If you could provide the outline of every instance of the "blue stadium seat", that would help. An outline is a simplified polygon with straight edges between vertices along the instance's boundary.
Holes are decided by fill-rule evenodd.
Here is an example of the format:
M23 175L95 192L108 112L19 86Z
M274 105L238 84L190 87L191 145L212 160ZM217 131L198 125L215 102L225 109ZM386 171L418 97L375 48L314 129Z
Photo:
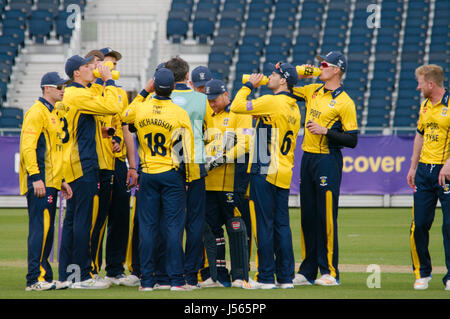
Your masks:
M172 40L172 42L176 43L180 43L182 39L186 39L188 30L188 19L185 17L180 19L174 18L168 18L167 21L166 30L166 34L167 38Z
M21 127L22 121L18 119L10 117L0 117L0 127L5 128L19 128Z
M70 43L71 38L73 30L73 29L68 26L67 21L68 17L72 14L63 10L58 12L55 22L55 26L56 36L59 39L63 41L63 43Z
M33 4L33 0L12 0L14 1L9 1L9 8L12 10L19 10L26 14L27 18L31 13L34 2Z
M50 33L53 28L53 23L54 21L53 14L48 11L40 10L32 11L31 16L29 20L29 37L38 43L44 43L46 39L50 37Z
M36 7L39 10L45 10L49 12L55 17L57 16L59 11L60 1L58 0L39 0Z
M0 117L8 117L17 119L22 121L23 119L23 109L16 107L3 107L1 108L0 109Z
M193 25L193 34L194 38L199 40L200 42L201 43L206 44L208 40L213 38L213 34L215 29L215 22L213 18L209 17L209 18L202 19L204 18L198 18L194 20Z

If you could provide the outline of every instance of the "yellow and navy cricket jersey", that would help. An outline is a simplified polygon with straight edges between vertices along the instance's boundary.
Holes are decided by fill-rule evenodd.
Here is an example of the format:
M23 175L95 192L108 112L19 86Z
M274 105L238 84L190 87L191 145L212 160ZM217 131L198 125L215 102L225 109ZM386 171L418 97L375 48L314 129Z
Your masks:
M127 92L123 89L119 87L118 89L119 95L119 103L122 105L122 109L120 113L115 115L113 121L118 124L115 124L116 132L114 138L121 146L121 151L114 154L115 158L125 161L127 155L127 151L126 146L124 142L123 125L128 125L123 121L121 116L123 112L127 109L128 105L128 99Z
M208 191L224 191L233 192L234 188L235 168L235 160L242 157L244 154L249 152L251 140L253 134L252 123L252 116L245 114L230 113L230 104L223 111L217 114L209 107L205 116L204 127L204 137L206 145L205 147L207 156L214 156L218 152L224 152L223 138L226 131L234 132L237 140L236 145L228 150L224 154L226 157L226 163L209 171L205 179L205 189Z
M181 160L186 164L186 181L189 182L200 178L200 169L194 162L195 155L194 148L194 138L191 123L187 112L182 108L172 102L170 98L166 97L161 97L154 95L151 99L146 100L148 93L143 90L122 114L123 121L127 123L133 123L137 130L137 135L140 146L138 150L140 161L140 165L142 172L149 174L156 174L179 168ZM180 159L181 149L184 158Z
M450 156L450 112L448 112L449 95L449 91L446 91L440 102L435 105L427 98L421 105L417 129L418 133L422 134L424 138L422 149L419 161L426 164L444 164Z
M306 108L306 112L305 123L311 120L322 126L332 130L336 130L340 132L344 131L348 133L354 133L358 131L357 119L355 105L353 101L344 90L342 86L333 91L324 92L324 84L312 84L301 87L295 87L292 92L305 100ZM307 128L305 130L302 149L307 152L322 154L329 154L330 148L341 148L338 146L330 145L325 135L311 134Z
M280 188L289 189L290 187L292 175L292 169L294 165L294 155L300 123L301 117L296 98L291 94L287 92L283 92L273 95L265 95L258 98L247 101L247 97L251 92L250 88L244 85L238 92L231 106L231 112L246 114L250 114L258 117L256 124L254 137L250 153L249 173L266 175L266 181Z
M43 98L39 98L26 113L23 122L20 140L20 173L19 175L21 195L26 194L34 181L43 180L45 186L60 189L63 178L63 151L61 123L57 113L57 109Z
M101 128L107 128L114 127L112 115L95 115L96 127L96 147L97 155L98 159L99 169L104 170L114 170L115 166L115 156L113 152L112 143L112 136L105 135Z
M118 102L118 92L113 80L107 81L104 89L102 80L97 78L97 83L89 87L85 87L78 83L74 82L66 87L64 95L63 102L66 112L63 122L64 166L64 175L67 182L71 182L81 177L85 174L99 168L96 144L96 134L97 128L95 115L113 115L121 112L121 106Z

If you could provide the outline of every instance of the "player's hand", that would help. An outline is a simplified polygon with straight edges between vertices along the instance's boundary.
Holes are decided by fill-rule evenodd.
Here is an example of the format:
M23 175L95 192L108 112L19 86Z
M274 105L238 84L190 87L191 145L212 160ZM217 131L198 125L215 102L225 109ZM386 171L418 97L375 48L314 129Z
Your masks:
M206 159L205 168L207 172L224 164L225 164L226 160L226 158L223 154L219 153L214 156L210 157L207 156Z
M121 147L119 143L116 140L112 139L112 145L113 153L119 153L121 151Z
M67 200L71 198L72 198L73 194L72 190L70 186L67 182L63 182L61 186L61 193L64 199L65 198Z
M46 193L45 185L43 181L44 180L39 180L32 183L34 191L34 195L39 198L45 197Z
M416 169L412 168L410 168L407 175L407 182L410 187L414 189L415 187L415 179Z
M248 82L249 82L254 86L252 87L256 88L261 85L260 84L260 83L264 76L263 74L258 73L254 73L250 75Z
M102 63L98 65L98 69L101 77L104 82L109 81L107 80L112 80L112 74L111 69L107 66L106 66Z
M126 179L128 184L127 185L128 188L130 189L136 186L137 185L138 175L135 169L129 169L127 173L127 175Z
M306 124L306 128L313 134L318 135L326 135L328 131L329 130L325 127L320 126L320 125L313 121L309 120Z
M448 160L441 169L438 178L439 182L439 186L440 185L445 188L446 184L446 180L450 180L450 163Z
M148 92L149 93L150 93L154 92L155 88L154 90L154 78L151 78L146 84L144 88L144 90Z

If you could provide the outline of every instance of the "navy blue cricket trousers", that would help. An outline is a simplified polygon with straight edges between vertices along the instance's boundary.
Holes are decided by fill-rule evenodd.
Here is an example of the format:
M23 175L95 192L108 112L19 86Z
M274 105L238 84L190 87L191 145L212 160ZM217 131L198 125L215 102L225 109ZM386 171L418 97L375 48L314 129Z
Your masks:
M317 154L305 152L301 160L300 183L301 221L301 229L305 246L304 257L298 272L306 277L310 282L314 282L320 269L321 274L329 274L339 280L338 259L338 239L337 222L340 187L342 176L342 167L343 163L341 150L331 149L329 154Z
M445 261L447 272L443 278L444 285L450 278L450 181L446 180L446 188L438 184L438 175L443 165L439 165L419 163L416 172L415 180L416 188L414 195L413 218L410 234L411 248L411 254L413 265L413 269L416 279L430 276L432 271L431 259L428 248L429 244L429 234L435 215L435 211L438 198L441 204L443 215L442 231L445 254Z
M29 231L27 243L28 245L28 272L26 276L27 286L31 286L38 281L46 281L51 282L53 279L53 274L51 266L48 259L52 247L54 235L54 222L56 209L57 195L57 190L54 188L46 188L46 193L45 197L39 198L34 195L34 189L30 188L26 196L28 209L29 223Z
M185 220L186 193L184 180L181 174L174 170L171 170L166 172L157 174L151 174L141 173L140 179L138 215L139 227L139 246L140 264L142 275L141 286L146 287L153 287L156 282L155 269L156 271L155 253L158 248L158 236L160 232L165 234L166 248L166 269L172 286L179 286L185 284L183 263L184 259L184 255L182 243Z
M115 159L115 165L114 178L111 204L108 217L107 235L106 242L106 275L110 277L114 277L124 273L124 265L126 256L127 242L129 234L130 214L130 192L127 186L127 174L128 170L125 162L119 159Z
M94 170L70 183L73 193L72 198L68 200L63 225L60 253L59 268L59 281L66 281L69 275L73 275L72 279L83 281L92 278L92 262L90 244L90 236L92 229L92 216L97 214L99 202L99 188L98 171Z
M295 265L290 224L288 203L289 197L289 189L284 189L276 186L266 181L264 175L251 175L250 184L250 200L254 202L256 222L256 229L258 261L258 268L257 281L263 283L275 283L275 273L278 283L291 283L294 277Z
M105 231L107 221L111 204L111 199L113 187L114 175L114 171L110 170L100 170L99 175L99 206L97 214L93 213L93 219L94 227L91 236L91 253L93 264L92 274L99 274L102 266L103 256L103 242Z
M202 238L203 234L203 229L205 221L205 209L206 201L205 180L203 176L202 178L193 181L188 184L186 210L186 222L185 229L186 233L185 254L184 268L185 270L186 282L191 285L196 285L198 282L198 272L200 268L202 260L203 246Z

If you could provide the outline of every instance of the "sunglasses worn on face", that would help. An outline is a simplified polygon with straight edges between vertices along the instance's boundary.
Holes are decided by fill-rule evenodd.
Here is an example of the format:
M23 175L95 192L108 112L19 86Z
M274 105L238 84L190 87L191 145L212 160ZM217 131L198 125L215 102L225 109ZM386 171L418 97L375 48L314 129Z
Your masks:
M57 89L57 90L61 90L65 88L65 85L44 85L48 87L53 87Z
M339 66L323 61L322 60L321 65L323 68L332 67L337 67Z

